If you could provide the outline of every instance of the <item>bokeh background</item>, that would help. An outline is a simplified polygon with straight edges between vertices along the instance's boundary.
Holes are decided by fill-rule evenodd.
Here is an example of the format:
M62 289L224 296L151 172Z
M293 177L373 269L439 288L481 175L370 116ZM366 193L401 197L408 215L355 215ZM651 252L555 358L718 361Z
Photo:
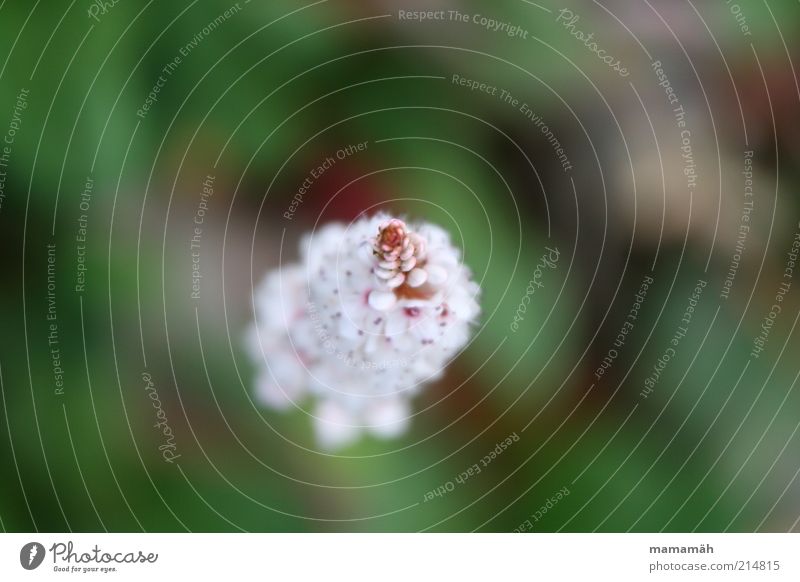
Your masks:
M0 527L7 531L733 531L797 531L800 512L800 400L797 325L800 283L786 275L798 226L800 131L798 75L800 4L788 1L526 1L184 1L60 2L9 0L0 3L1 240L0 311ZM453 234L481 285L483 314L470 346L439 381L417 398L411 432L394 441L365 440L336 454L318 450L307 414L266 411L253 398L254 368L244 352L243 331L253 318L252 289L268 269L297 258L297 242L310 228L380 210L441 224ZM367 148L338 162L311 186L290 221L283 216L308 172L342 147L363 142ZM645 384L676 333L698 279L706 283L686 332L646 398ZM546 272L517 331L510 326L546 246L560 250L558 266ZM214 177L199 242L200 298L193 298L191 237L208 176ZM603 375L598 375L647 277L653 278L632 329ZM167 463L150 393L154 389L173 433L176 458ZM520 438L475 476L455 480L511 434ZM611 69L586 45L592 42L627 67L626 77ZM399 13L442 9L445 19L419 23ZM453 74L497 88L494 95L453 83ZM519 28L513 35L481 25L481 16ZM550 134L524 114L523 103L545 123ZM752 353L764 326L767 340L757 358ZM781 311L770 319L782 282ZM669 104L664 78L679 101ZM570 162L559 161L554 138ZM685 110L682 128L673 109Z

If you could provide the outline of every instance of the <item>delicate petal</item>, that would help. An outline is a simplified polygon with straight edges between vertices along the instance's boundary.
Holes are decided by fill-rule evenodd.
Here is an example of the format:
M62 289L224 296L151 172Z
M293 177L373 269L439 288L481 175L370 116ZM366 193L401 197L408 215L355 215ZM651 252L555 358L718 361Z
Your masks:
M406 432L410 421L410 407L407 401L399 398L383 398L368 406L365 410L364 416L367 430L377 436L384 438L394 438Z
M411 271L415 266L417 262L416 258L412 256L404 259L400 266L401 270L405 272Z
M428 279L432 285L441 285L447 281L447 271L444 267L437 265L430 265L426 267Z
M333 400L323 400L315 410L314 415L315 419L314 426L317 439L321 446L328 449L339 449L355 441L360 433L360 427L354 425L354 417L342 406Z
M397 299L394 293L374 290L369 293L369 305L374 309L381 311L387 311L396 305Z
M399 273L391 279L386 282L387 286L392 289L398 287L404 283L406 277L403 273Z
M408 274L407 278L409 286L414 288L418 287L422 285L426 282L428 278L428 273L424 270L419 268L415 268Z
M274 409L286 410L297 404L305 395L304 382L304 372L301 364L286 357L270 358L270 370L265 369L260 372L256 382L256 396L264 404Z

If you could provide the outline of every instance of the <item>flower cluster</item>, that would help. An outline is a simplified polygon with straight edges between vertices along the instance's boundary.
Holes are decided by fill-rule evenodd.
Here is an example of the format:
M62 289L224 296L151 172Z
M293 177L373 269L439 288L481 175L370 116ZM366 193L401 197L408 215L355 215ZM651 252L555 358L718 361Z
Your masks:
M349 225L330 224L306 236L301 246L301 263L281 267L267 274L254 296L256 318L248 337L248 347L259 369L256 394L262 404L282 411L309 401L319 444L332 450L349 444L365 432L384 438L400 435L407 429L411 414L410 399L426 383L440 377L448 363L468 341L471 326L480 311L477 301L480 289L444 230L432 224L420 224L411 229L401 220L380 215L361 219Z

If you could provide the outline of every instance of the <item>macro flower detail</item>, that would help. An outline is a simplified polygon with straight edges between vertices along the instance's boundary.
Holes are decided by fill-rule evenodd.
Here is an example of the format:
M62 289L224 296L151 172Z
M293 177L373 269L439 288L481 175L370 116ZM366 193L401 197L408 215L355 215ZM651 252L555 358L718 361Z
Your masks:
M311 414L318 443L329 450L349 445L365 433L382 438L396 437L407 431L412 413L411 399L427 383L441 377L446 366L468 342L471 328L479 313L479 288L446 231L427 222L411 226L396 218L380 215L345 224L333 223L307 235L301 243L301 261L269 272L254 293L255 320L248 333L248 349L257 367L256 396L263 405L276 410L302 409Z

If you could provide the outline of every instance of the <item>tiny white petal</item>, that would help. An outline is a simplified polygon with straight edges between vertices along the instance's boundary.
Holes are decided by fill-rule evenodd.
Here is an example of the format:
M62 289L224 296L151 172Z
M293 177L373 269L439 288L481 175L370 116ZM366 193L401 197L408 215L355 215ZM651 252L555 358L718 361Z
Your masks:
M416 268L409 272L407 278L409 286L414 287L418 287L424 284L428 278L428 274L425 269Z
M365 414L365 420L368 430L377 436L383 438L394 438L404 433L407 429L410 418L410 409L406 400L398 398L391 398L389 399L381 399L367 407Z
M303 382L303 370L299 363L293 360L291 354L282 354L279 358L270 359L271 370L263 370L259 375L256 382L256 396L262 403L270 408L283 411L290 409L294 403L300 402L305 394Z
M403 284L406 277L404 273L399 273L387 281L388 288L395 288Z
M314 410L315 422L315 430L318 441L322 446L328 449L336 449L341 448L351 443L357 438L361 428L354 425L354 419L343 406L332 400L325 400Z
M394 293L385 291L374 290L369 293L368 302L373 309L380 311L387 311L396 305L397 299Z
M413 256L415 252L415 246L413 245L408 245L405 249L400 255L399 258L404 261L407 260Z
M477 309L477 305L472 297L465 293L457 293L449 298L448 303L450 310L461 320L467 320L473 317Z
M413 269L417 262L415 257L411 256L403 261L400 267L402 271L407 272Z
M447 281L447 270L442 267L438 265L429 265L425 267L428 274L428 278L429 282L433 285L440 285Z

